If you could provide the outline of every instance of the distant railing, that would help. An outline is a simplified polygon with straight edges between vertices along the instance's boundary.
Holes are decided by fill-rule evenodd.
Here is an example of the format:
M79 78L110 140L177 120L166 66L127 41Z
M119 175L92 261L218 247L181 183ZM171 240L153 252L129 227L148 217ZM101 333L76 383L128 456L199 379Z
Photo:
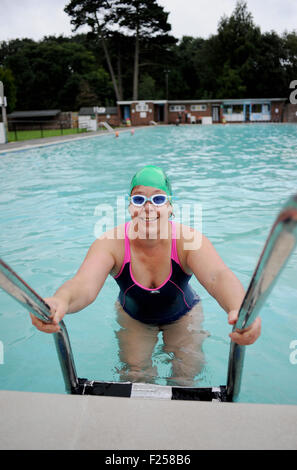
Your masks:
M50 120L44 120L40 121L34 120L8 120L8 140L13 141L33 139L40 138L45 138L54 136L75 134L85 132L89 129L78 127L78 122L65 121L57 120L54 121Z

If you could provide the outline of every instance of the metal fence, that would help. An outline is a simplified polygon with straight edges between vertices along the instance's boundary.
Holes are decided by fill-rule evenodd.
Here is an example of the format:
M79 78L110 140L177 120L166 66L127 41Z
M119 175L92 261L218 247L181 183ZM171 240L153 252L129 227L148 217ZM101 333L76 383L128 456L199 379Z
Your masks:
M23 140L28 138L30 132L32 132L32 138L42 138L59 135L78 133L85 132L88 130L83 128L84 129L78 127L78 122L76 121L72 122L68 120L67 121L57 120L44 120L40 121L34 120L8 120L8 124L9 140L13 141ZM24 134L27 132L27 136Z

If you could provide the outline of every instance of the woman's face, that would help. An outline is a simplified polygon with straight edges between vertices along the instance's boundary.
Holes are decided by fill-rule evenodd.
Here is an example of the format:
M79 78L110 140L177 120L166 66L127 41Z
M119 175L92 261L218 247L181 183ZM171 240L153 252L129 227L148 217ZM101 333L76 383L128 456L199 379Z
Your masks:
M144 205L140 207L134 206L131 202L129 206L129 210L134 226L134 230L136 229L140 238L157 238L158 235L165 235L161 238L168 238L168 219L172 211L172 205L168 202L162 206L155 206L151 201L147 201ZM166 195L166 192L153 187L143 186L137 186L133 188L131 195L140 194L149 198L155 194L162 194Z

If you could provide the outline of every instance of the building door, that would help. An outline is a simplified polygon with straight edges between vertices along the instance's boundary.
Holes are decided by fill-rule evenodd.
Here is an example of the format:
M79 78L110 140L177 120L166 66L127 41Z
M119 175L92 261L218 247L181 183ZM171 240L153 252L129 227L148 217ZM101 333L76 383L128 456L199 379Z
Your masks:
M218 106L213 106L212 109L212 118L213 122L219 122L220 120L220 107Z
M249 104L245 104L245 121L248 122L250 121L251 105Z
M130 119L130 106L128 105L123 105L125 106L121 106L121 110L122 118L123 120Z
M164 122L164 104L155 104L154 107L154 120L157 122Z

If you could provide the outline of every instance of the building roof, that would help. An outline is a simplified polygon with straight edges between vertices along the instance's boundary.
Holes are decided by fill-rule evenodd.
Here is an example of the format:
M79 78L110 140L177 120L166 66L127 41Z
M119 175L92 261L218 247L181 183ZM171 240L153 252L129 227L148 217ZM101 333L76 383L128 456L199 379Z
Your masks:
M253 103L251 104L263 103L272 102L285 101L288 99L286 98L247 98L245 99L226 99L222 100L222 103L225 104L241 104L245 103L248 104Z
M213 99L195 100L197 99L189 100L149 100L127 101L118 101L117 104L120 105L126 105L134 103L148 103L163 104L168 103L169 105L180 104L203 104L207 103L220 104L229 104L252 103L260 103L267 102L282 101L286 101L288 98L243 98L241 99Z
M193 104L218 103L223 103L224 100L220 99L210 99L198 100L192 99L194 100L169 100L168 102L169 106L171 104Z
M101 114L117 114L117 107L82 107L81 109L80 107L79 115L91 115L96 113L100 115Z
M117 101L117 105L126 105L136 103L146 103L161 104L165 104L169 102L166 100L156 100L148 99L146 100L137 100L131 101L133 100L127 101Z
M44 117L54 117L58 115L61 111L62 110L47 110L27 111L16 111L8 115L9 118L14 119L19 118L17 119L26 118L31 118L37 117L35 118Z

